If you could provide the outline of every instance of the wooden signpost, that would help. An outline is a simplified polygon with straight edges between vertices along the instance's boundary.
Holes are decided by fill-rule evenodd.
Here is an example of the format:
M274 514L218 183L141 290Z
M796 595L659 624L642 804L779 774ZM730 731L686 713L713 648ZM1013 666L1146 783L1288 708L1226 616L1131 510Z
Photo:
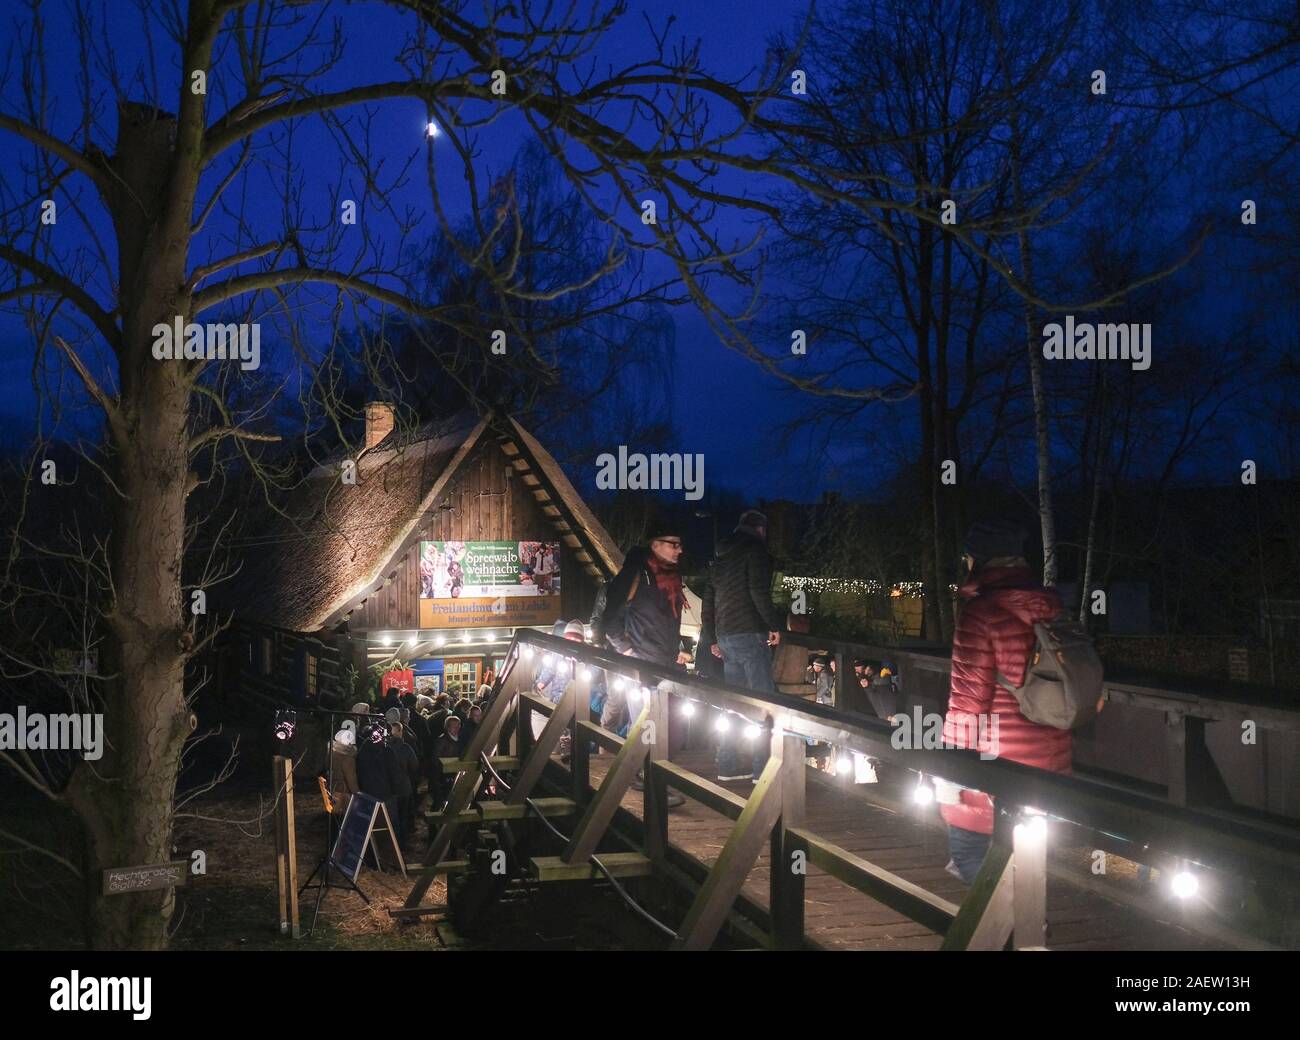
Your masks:
M186 859L162 864L127 867L108 868L103 871L103 885L102 892L104 896L170 888L185 885L189 864Z
M277 755L273 759L273 789L276 793L275 814L277 886L279 901L280 933L300 937L300 931L297 876L296 835L293 795L293 759Z

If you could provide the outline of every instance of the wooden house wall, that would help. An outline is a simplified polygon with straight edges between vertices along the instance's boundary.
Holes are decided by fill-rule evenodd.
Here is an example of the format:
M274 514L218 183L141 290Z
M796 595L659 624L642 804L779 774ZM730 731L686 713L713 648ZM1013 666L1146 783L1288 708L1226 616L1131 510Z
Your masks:
M419 540L492 541L545 540L561 542L561 613L564 618L589 617L599 583L586 572L544 514L534 496L496 443L487 443L466 460L433 507L420 532ZM352 615L347 627L352 632L419 629L419 545L418 540L397 562L383 588L369 597Z

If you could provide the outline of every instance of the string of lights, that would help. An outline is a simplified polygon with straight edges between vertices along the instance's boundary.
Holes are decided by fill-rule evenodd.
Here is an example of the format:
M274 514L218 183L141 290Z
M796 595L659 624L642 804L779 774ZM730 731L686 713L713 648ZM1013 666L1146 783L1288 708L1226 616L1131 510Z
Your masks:
M733 725L743 726L742 735L748 740L755 740L762 736L764 725L736 710L707 705L718 712L713 729L721 735L730 732ZM1015 827L1017 840L1045 843L1048 837L1049 815L1025 806ZM1200 887L1198 876L1185 864L1180 870L1170 872L1169 892L1180 900L1188 900L1196 895ZM555 667L558 675L573 674L575 668L578 677L587 682L595 675L590 666L584 664L579 668L577 659L547 652L542 656L542 664ZM628 709L639 715L640 703L652 694L649 688L626 676L616 675L611 684L615 690L627 690ZM876 761L856 751L841 751L834 757L835 775L856 776L859 759L863 759L874 778ZM912 791L912 802L921 809L934 805L938 799L934 786L920 770L903 767L917 775L917 782ZM703 702L679 692L680 710L684 718L693 718ZM532 646L525 645L516 651L517 660L529 661L535 656ZM780 736L791 735L807 740L813 739L787 724L780 729Z
M925 595L924 583L914 581L886 583L871 579L799 576L782 576L780 583L783 588L790 591L832 592L875 595L887 594L893 597ZM956 591L957 585L949 585L950 591Z

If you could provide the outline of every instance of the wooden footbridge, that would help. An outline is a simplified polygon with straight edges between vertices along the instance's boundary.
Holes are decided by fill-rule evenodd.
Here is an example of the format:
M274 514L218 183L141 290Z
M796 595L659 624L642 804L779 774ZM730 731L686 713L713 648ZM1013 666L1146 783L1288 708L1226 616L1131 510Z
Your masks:
M709 949L716 943L763 949L989 949L1094 948L1187 949L1271 945L1206 923L1228 907L1261 906L1291 922L1274 931L1297 941L1295 888L1300 872L1300 832L1274 823L1212 814L1095 780L1061 776L955 749L894 748L886 722L781 694L761 695L533 631L520 631L512 645L484 720L463 754L445 810L430 815L432 839L400 917L414 918L433 910L424 903L435 876L459 874L451 901L461 920L471 920L511 886L572 882L610 885L676 949ZM989 792L997 804L994 842L978 877L969 888L946 872L946 838L930 800L932 777ZM669 713L690 704L695 736L708 736L720 711L755 739L771 740L771 757L756 782L721 784L712 779L712 756L697 740L668 760ZM632 706L641 708L624 740L589 718L589 683L600 669L633 691ZM874 762L881 783L861 786L807 765L810 740ZM571 681L555 705L532 693L532 676L547 653L569 659ZM1197 881L1198 891L1180 900L1168 894L1168 879L1181 872ZM1155 867L1164 883L1142 882L1136 864ZM574 733L566 763L557 754L565 730ZM687 805L669 812L668 790L686 795ZM534 715L548 717L535 736ZM643 771L644 790L632 784Z

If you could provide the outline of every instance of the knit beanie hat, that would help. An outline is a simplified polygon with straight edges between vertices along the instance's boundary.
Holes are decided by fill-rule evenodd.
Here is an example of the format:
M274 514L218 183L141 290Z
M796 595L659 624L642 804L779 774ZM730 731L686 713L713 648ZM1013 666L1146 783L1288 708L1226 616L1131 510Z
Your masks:
M977 523L968 530L963 545L964 552L975 558L977 565L993 558L1023 556L1026 537L1025 528L1017 521L1005 519L995 519Z
M745 533L758 537L760 528L766 529L768 522L767 515L757 509L747 509L740 517L736 530Z

